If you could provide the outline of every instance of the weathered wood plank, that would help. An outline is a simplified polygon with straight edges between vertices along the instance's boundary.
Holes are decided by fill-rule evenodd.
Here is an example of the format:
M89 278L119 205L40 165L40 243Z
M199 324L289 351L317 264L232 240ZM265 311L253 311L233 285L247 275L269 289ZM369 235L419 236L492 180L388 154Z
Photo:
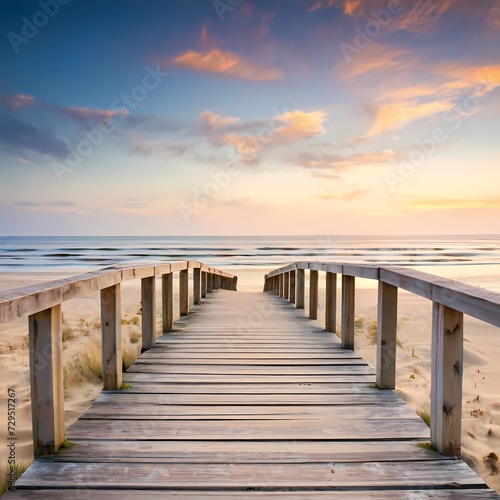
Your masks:
M17 485L18 489L31 488L33 483L40 489L50 487L80 488L84 485L91 485L95 488L101 486L120 488L129 486L147 488L161 487L165 488L206 487L278 487L296 488L305 487L324 487L334 489L386 486L395 483L402 487L434 487L481 486L485 484L464 463L447 460L404 462L378 462L350 463L334 462L319 464L284 464L280 467L261 464L154 464L156 465L129 463L124 472L122 464L96 464L64 463L39 460L21 477Z
M379 489L371 491L318 491L314 489L308 489L304 491L293 490L292 492L278 491L252 491L247 488L238 492L232 492L225 490L211 490L205 489L201 492L169 489L156 490L148 489L147 491L134 489L134 490L120 488L119 491L91 489L92 500L105 500L117 498L121 500L143 500L152 498L192 500L218 499L229 500L249 500L255 498L259 500L298 500L321 499L342 499L346 498L360 500L388 499L395 500L420 500L424 499L449 500L476 500L480 498L485 500L498 499L498 495L491 490L481 489L431 489L409 490ZM28 491L30 490L18 490L14 492L7 492L5 497L11 499L37 499L42 500L67 499L72 497L74 490L63 489L59 489Z

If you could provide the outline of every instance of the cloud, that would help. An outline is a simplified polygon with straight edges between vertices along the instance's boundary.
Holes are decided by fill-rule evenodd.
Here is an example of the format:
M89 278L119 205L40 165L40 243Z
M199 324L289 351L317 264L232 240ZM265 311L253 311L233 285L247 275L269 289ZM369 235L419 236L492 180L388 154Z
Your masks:
M326 132L323 123L328 115L322 111L305 112L300 110L289 112L284 111L271 119L266 120L262 119L258 120L242 121L238 118L221 116L208 111L203 112L201 116L203 132L214 146L234 146L238 153L242 155L241 160L246 163L257 163L260 159L257 152L265 148L269 148L272 144L276 146L304 140Z
M359 52L348 61L344 59L337 67L337 74L343 79L352 79L368 73L377 71L385 73L399 71L409 67L413 63L415 59L407 49L391 46L375 42L372 43Z
M305 112L298 110L291 112L287 112L283 114L279 115L275 118L276 122L280 122L283 123L283 127L279 128L275 133L282 138L286 138L292 141L297 141L309 137L311 137L327 133L322 123L327 119L327 114L322 111Z
M64 107L54 106L57 110L66 115L77 121L82 122L86 122L90 120L99 121L103 119L108 119L120 114L124 115L128 113L128 111L124 109L120 111L116 111L100 109L94 109L77 107L73 106L69 107Z
M208 122L214 126L219 127L231 124L239 121L239 118L229 117L224 118L220 115L216 115L210 111L206 111L201 114L201 119Z
M345 171L365 167L382 167L395 158L396 154L393 150L389 149L372 153L357 153L348 155L332 154L323 154L311 155L307 153L300 154L296 163L301 167L312 170L332 170L334 176L336 172ZM330 177L331 174L317 173L314 175L317 177Z
M55 200L48 202L42 202L36 203L29 201L19 201L15 203L18 206L23 207L24 210L31 212L40 212L63 213L84 213L77 209L77 205L73 202L65 200Z
M8 92L0 90L0 106L15 110L32 104L34 100L33 96L26 95L20 94L12 94Z
M422 197L420 198L416 198L406 203L404 211L426 211L443 210L466 209L476 208L499 209L500 207L500 197L471 199L461 198Z
M335 3L336 0L318 0L320 1L315 1L313 5L306 11L308 12L314 12L323 9L332 7Z
M172 157L178 157L183 155L187 150L187 146L180 144L174 144L163 141L142 141L133 147L131 150L132 153L145 155L154 154L164 154L168 155Z
M364 139L369 138L387 131L399 128L417 119L430 116L447 111L453 108L453 104L446 100L424 103L420 103L416 100L381 105L376 115L375 121L371 129L366 135L362 137Z
M354 189L346 191L342 192L336 191L331 191L319 194L313 195L314 198L318 198L323 200L328 201L336 200L349 202L370 191L363 189Z
M418 0L408 12L404 12L395 17L393 26L389 25L389 30L402 30L412 33L423 34L437 24L442 15L451 8L453 4L457 3L456 0Z
M229 78L233 78L251 81L262 81L282 78L282 71L277 69L269 69L261 68L259 64L247 60L242 56L229 51L223 52L218 49L213 49L204 55L196 52L188 52L173 59L166 61L167 64L172 64L176 66L206 73L217 74Z
M39 128L14 118L0 118L0 148L15 152L17 154L23 153L27 150L44 155L50 155L59 158L67 156L66 144L54 135L52 131L46 128Z

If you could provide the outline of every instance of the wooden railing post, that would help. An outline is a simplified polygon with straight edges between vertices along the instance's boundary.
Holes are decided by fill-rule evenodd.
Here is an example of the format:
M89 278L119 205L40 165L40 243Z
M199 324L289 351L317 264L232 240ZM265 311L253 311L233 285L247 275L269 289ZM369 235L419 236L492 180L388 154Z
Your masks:
M201 298L205 298L207 294L207 272L202 271L201 276Z
M463 371L463 313L434 302L433 307L432 337L431 388L431 441L442 454L460 456L461 452L462 385Z
M289 299L292 304L295 304L296 298L296 287L295 282L296 278L296 272L297 271L293 270L289 272L290 276L290 295Z
M310 287L309 310L309 319L317 319L318 315L318 271L314 270L310 270Z
M326 292L325 315L325 331L335 333L336 331L336 318L337 286L337 276L335 273L327 272L326 275Z
M355 280L354 276L342 275L342 308L341 331L342 348L354 350L354 324L355 316L354 318L355 310Z
M29 316L29 343L33 437L35 456L55 453L65 439L62 352L62 321L61 304Z
M201 300L201 269L199 268L194 268L193 271L193 278L194 300L194 304L196 305L200 304Z
M165 333L172 331L173 327L173 273L162 274L162 332Z
M297 274L296 279L297 277L296 290L296 308L300 309L304 309L305 305L305 273L304 269L297 268L296 272Z
M287 272L285 273L284 274L284 292L283 296L287 301L289 298L289 284L290 274L291 273Z
M377 328L377 351L376 378L377 384L380 389L395 389L396 365L397 316L398 296L398 288L392 285L379 281L378 286L378 305Z
M188 269L184 269L179 272L179 300L180 316L187 316L189 313L189 278Z
M150 349L154 344L156 340L156 283L155 278L153 275L152 277L141 278L141 294L142 316L142 349Z
M121 287L119 283L101 290L101 324L102 348L103 386L104 390L116 390L120 388L122 384L122 361L121 338Z

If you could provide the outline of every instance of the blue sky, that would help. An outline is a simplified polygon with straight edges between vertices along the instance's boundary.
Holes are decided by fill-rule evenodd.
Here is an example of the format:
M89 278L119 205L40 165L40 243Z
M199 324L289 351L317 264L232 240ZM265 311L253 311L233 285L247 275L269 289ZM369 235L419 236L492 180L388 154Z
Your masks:
M498 157L500 6L499 0L406 0L339 0L253 1L247 0L119 1L11 1L1 3L0 148L0 235L143 234L331 234L493 233L500 213ZM54 15L44 14L43 5Z

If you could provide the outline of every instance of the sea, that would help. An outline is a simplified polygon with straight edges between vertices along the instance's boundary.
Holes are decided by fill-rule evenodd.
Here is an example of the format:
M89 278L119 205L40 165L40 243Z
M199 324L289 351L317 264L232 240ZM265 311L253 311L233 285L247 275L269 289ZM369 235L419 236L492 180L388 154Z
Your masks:
M196 260L216 267L247 268L255 269L277 267L289 262L300 260L362 263L378 265L419 266L480 266L500 264L500 235L444 236L361 236L320 235L316 236L144 236L56 237L24 237L0 236L0 272L93 269L120 263L140 263Z

